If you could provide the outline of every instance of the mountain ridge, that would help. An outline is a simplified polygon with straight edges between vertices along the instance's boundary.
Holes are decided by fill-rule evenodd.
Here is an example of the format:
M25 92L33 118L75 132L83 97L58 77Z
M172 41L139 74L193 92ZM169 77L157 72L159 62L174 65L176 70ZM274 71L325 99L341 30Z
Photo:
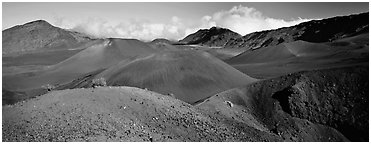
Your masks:
M339 39L349 37L368 32L368 18L369 12L365 12L361 13L342 16L338 16L305 22L292 26L275 29L259 31L247 34L243 36L239 35L233 35L233 33L238 34L226 28L218 28L223 30L222 32L214 32L218 27L213 27L209 29L201 29L196 32L191 34L187 36L183 39L179 40L180 43L187 44L197 44L206 45L212 47L216 46L226 48L234 48L238 49L251 50L269 46L273 46L282 43L293 42L291 41L301 40L311 42L330 42ZM232 33L231 37L224 37L224 33Z
M347 37L350 37L358 34L367 33L368 31L368 19L369 11L364 13L354 14L346 16L339 16L323 19L317 20L313 20L306 22L301 23L294 26L270 30L261 31L248 34L226 44L225 48L243 48L247 50L251 49L255 49L263 47L277 45L281 43L292 42L292 41L301 40L311 42L328 42Z
M3 54L22 53L41 50L44 49L44 50L67 49L71 48L76 47L87 42L95 40L84 34L78 32L66 30L52 25L44 20L36 20L24 24L15 26L2 31L3 40L2 38L3 46Z

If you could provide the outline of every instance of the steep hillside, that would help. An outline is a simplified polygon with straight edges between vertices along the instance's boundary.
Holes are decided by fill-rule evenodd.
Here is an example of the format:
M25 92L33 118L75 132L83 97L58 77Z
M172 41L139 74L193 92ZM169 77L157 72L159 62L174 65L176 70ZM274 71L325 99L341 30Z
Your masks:
M257 129L269 131L277 134L285 140L292 139L302 141L314 141L310 139L317 136L324 138L330 135L337 134L330 131L325 131L320 125L334 128L341 133L351 141L369 141L369 97L368 66L359 66L355 67L331 69L303 72L295 73L272 79L257 82L244 87L232 89L215 95L196 106L216 116L228 117L242 122ZM312 129L318 132L311 133Z
M189 35L183 39L179 41L180 43L187 44L197 44L211 46L218 47L222 47L227 43L231 41L233 41L238 38L242 36L228 29L217 27L213 27L209 29L202 29L194 33Z
M235 87L248 84L256 81L256 80L242 73L225 63L205 52L187 51L166 51L161 53L157 53L144 58L136 59L132 61L123 61L105 70L92 78L75 81L66 86L71 85L74 87L91 87L93 79L105 78L107 85L116 86L131 86L150 89L150 90L164 94L168 94L179 99L192 104L193 103L219 92Z
M291 27L287 27L273 30L264 31L252 33L228 42L225 46L227 48L240 48L245 50L254 49L270 46L274 46L279 44L284 43L300 40L317 43L322 42L328 42L347 37L349 37L369 32L369 12L365 13L357 14L346 16L341 16L319 20L314 20L307 22L302 23Z
M23 25L19 25L2 31L2 54L21 53L28 52L37 50L42 49L46 50L63 48L66 49L76 47L82 44L91 40L88 36L80 33L68 31L54 26L43 20L39 20L30 22Z

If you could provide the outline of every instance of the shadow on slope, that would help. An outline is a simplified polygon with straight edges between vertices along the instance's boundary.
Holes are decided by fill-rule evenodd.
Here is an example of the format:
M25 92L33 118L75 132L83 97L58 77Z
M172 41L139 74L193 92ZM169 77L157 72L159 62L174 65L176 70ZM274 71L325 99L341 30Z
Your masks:
M280 136L285 140L293 140L314 141L318 138L321 141L341 141L346 140L329 127L335 128L351 141L368 141L368 123L369 119L368 106L368 92L368 66L360 66L356 67L329 69L295 73L267 80L257 82L244 87L232 89L218 94L197 105L208 113L214 113L239 120L247 123L251 126L264 131L269 130Z

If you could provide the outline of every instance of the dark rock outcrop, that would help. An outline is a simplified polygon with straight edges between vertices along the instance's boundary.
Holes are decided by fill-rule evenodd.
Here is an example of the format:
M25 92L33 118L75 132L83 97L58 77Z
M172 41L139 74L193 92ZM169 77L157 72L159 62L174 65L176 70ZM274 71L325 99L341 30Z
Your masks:
M180 43L187 44L199 44L203 45L212 46L221 47L230 42L233 41L238 38L242 36L239 34L228 29L217 27L213 27L209 29L202 29L198 31L195 33L189 35L183 39L179 41Z

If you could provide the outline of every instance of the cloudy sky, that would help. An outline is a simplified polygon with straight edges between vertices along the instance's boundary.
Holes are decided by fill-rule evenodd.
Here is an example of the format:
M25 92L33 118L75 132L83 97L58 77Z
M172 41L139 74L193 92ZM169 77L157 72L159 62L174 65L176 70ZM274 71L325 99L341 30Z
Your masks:
M13 26L23 24L34 20L43 19L55 26L86 33L94 36L101 37L134 38L148 41L157 38L164 38L178 40L202 28L208 28L215 26L228 28L242 35L257 31L280 28L295 25L299 23L314 19L326 18L341 15L346 15L363 12L368 12L368 3L273 3L223 3L219 2L211 3L198 3L194 2L180 3L166 3L162 2L154 3L72 3L11 3L2 3L2 29L4 30Z

